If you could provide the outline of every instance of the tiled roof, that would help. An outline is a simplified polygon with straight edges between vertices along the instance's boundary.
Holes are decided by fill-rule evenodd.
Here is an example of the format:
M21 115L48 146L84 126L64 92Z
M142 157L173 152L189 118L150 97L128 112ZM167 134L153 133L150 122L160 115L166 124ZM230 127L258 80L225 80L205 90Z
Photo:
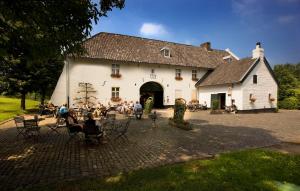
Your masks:
M99 58L113 60L125 61L142 63L166 64L171 65L186 66L206 68L216 68L219 64L224 63L223 57L230 55L225 51L221 50L217 50L207 51L205 48L201 47L169 42L125 35L106 33L102 32L86 40L83 45L86 49L86 54L80 57L95 58ZM162 55L161 49L165 47L170 49L171 54L170 58L167 58Z
M208 71L211 73L208 75L206 75L196 83L196 86L210 86L214 85L231 84L240 82L244 79L243 78L251 68L258 60L259 59L246 58L239 60L233 60L235 61L225 63L220 65L212 71Z

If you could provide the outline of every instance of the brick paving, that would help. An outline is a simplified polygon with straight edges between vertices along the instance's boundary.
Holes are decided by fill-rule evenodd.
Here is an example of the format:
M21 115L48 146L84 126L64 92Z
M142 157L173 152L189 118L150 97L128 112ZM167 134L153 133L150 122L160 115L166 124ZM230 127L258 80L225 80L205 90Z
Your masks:
M76 139L68 142L69 137L65 128L59 128L60 135L51 132L48 136L49 129L43 125L53 123L53 119L47 118L39 123L42 127L41 136L38 141L25 140L21 137L16 138L16 130L12 121L0 125L0 180L1 190L11 190L38 184L51 183L59 181L79 179L85 177L103 177L147 167L153 167L193 159L210 157L219 153L234 150L248 148L263 147L277 144L281 142L300 142L300 111L283 111L279 113L245 114L232 115L228 114L218 115L211 115L206 111L192 113L186 112L186 119L193 124L193 131L187 131L167 126L168 120L173 110L168 109L159 111L158 128L153 129L149 119L143 119L139 121L133 120L129 128L128 135L129 140L122 139L109 141L105 144L97 145L86 145L83 139Z

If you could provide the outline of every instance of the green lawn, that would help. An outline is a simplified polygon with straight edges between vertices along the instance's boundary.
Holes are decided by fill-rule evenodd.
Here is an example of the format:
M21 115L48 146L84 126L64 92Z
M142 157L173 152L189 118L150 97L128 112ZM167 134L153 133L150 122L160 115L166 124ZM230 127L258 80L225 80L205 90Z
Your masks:
M77 190L75 191L86 190L100 191L109 190L120 191L124 190L129 191L146 191L150 190L157 191L176 191L180 190L189 191L197 190L210 191L233 191L237 190L244 191L264 190L273 191L279 190L286 191L293 191L300 190L300 155L289 155L263 150L247 150L224 154L212 160L199 160L149 169L140 170L126 174L120 174L117 176L104 179L86 179L78 181L66 182L37 187L28 189L29 190L53 190L66 191Z
M21 110L20 107L20 99L0 96L0 121L4 121L5 120L13 117L17 115L25 113L33 109L36 109L38 106L39 102L37 101L27 99L26 102L26 111Z

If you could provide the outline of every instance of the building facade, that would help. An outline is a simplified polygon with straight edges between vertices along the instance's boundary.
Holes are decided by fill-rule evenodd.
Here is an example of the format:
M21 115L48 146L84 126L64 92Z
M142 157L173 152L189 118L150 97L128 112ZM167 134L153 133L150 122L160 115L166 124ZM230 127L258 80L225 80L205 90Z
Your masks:
M277 86L276 81L268 64L262 53L257 54L256 58L246 59L240 59L228 50L218 50L212 49L210 43L205 43L199 46L194 46L156 40L109 33L100 33L83 42L87 53L79 57L69 57L65 62L65 66L50 100L57 106L67 102L72 107L77 107L86 102L95 103L100 102L104 104L115 104L126 101L139 101L142 103L150 96L154 97L155 107L159 108L174 105L175 98L184 98L186 101L197 100L201 103L205 103L210 107L211 99L219 99L221 108L230 105L234 102L237 106L239 110L243 110L265 108L272 108L276 107L277 93ZM255 85L250 82L256 74L258 83ZM90 84L84 91L81 84ZM237 70L235 74L225 73L233 70ZM235 75L235 78L221 78L228 76ZM249 94L252 100L257 99L249 103Z

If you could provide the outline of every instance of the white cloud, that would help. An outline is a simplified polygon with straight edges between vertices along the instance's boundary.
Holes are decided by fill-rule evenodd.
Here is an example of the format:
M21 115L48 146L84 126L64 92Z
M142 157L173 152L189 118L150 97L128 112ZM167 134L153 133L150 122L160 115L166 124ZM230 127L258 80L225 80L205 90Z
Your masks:
M167 30L165 28L162 24L150 23L143 23L143 24L140 29L140 34L143 36L160 36L168 34Z
M258 0L232 0L232 8L234 12L242 16L250 16L255 15L261 12L261 2Z
M295 18L295 16L291 15L282 15L284 16L279 16L278 19L277 19L279 23L284 24L292 22Z

